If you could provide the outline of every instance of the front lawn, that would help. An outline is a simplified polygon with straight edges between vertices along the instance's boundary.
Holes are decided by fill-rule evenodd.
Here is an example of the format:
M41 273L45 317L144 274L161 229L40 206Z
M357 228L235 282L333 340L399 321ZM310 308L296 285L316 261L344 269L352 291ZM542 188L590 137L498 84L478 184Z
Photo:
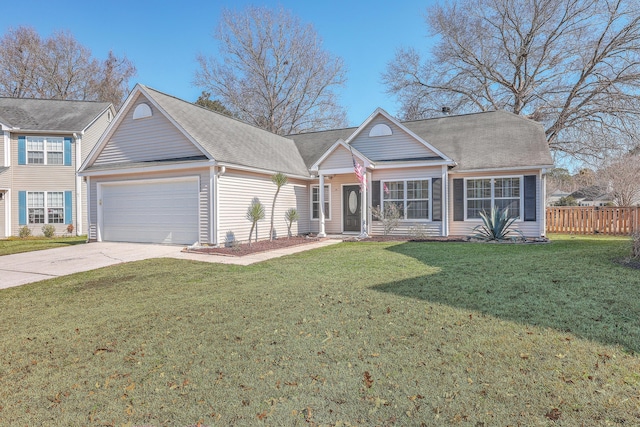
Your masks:
M88 236L73 236L71 237L63 237L47 238L43 237L15 238L0 240L0 256L33 251L53 248L70 245L82 244L86 242Z
M613 262L629 254L629 239L555 236L552 244L516 245L466 243L346 243L245 267L162 259L131 263L0 291L0 425L188 426L197 425L428 425L495 426L520 425L638 425L640 413L640 272Z

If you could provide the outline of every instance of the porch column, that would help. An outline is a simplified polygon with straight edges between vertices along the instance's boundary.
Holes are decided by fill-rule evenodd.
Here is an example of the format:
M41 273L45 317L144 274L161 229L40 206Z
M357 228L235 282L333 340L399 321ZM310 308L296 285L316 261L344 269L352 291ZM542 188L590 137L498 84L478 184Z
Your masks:
M364 183L362 187L361 196L361 229L360 238L364 238L368 237L367 226L368 228L368 192L367 190L370 184L370 178L369 180L370 173L365 170Z
M325 204L324 185L324 174L320 173L319 176L319 191L318 189L319 195L319 230L318 237L326 237L325 228L325 217L324 208Z

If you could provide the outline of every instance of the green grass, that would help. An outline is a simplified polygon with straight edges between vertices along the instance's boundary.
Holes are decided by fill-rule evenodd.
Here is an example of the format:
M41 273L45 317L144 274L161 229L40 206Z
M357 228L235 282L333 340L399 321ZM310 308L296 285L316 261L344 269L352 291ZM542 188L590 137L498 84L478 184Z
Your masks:
M193 425L452 425L470 426L543 425L638 425L640 413L640 273L613 262L629 254L629 239L554 236L554 242L543 246L469 243L346 243L245 267L162 259L131 263L0 291L0 425L184 426Z
M86 243L87 236L74 236L72 237L58 237L54 238L32 237L22 239L20 238L12 238L0 240L0 256L5 255L53 248Z

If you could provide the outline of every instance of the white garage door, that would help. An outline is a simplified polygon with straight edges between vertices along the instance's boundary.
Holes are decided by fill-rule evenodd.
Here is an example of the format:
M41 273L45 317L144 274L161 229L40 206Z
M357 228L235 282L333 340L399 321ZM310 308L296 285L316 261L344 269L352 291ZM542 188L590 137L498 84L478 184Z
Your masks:
M101 237L103 241L137 242L175 244L191 244L198 241L198 200L199 184L197 178L187 179L159 179L121 183L105 183L100 185L99 197L102 201L101 210Z

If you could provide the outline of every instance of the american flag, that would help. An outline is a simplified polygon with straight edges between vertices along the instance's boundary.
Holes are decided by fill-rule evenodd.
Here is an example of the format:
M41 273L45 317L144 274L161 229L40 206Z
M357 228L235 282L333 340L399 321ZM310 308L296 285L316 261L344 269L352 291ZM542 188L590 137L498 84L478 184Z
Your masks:
M383 183L383 190L385 194L385 195L389 195L390 193L390 192L386 184L387 183Z
M365 171L363 167L357 162L356 162L354 157L352 156L353 163L354 167L354 171L358 180L360 184L361 189L366 189L366 180Z

